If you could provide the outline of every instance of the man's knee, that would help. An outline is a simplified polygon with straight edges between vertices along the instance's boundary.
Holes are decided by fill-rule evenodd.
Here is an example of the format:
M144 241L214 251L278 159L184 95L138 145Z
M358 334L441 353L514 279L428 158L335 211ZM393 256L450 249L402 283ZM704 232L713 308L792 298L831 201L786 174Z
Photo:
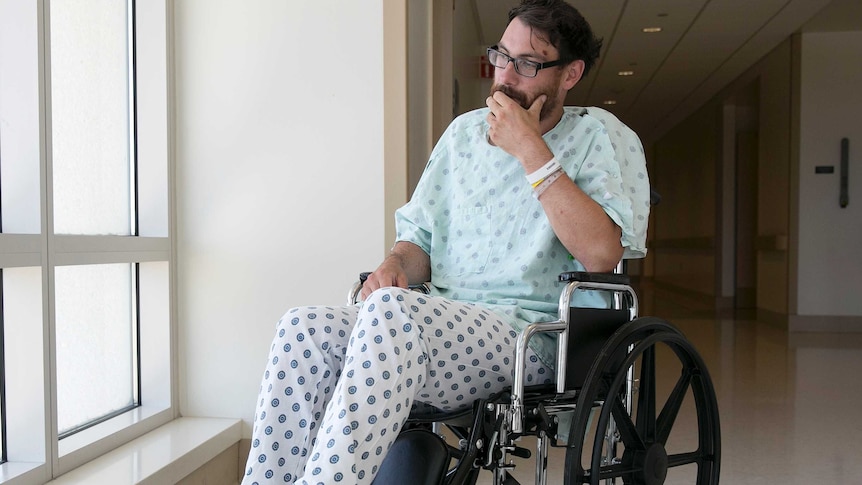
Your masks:
M352 339L358 339L364 342L359 345L382 345L390 348L389 352L400 354L406 350L406 355L412 355L416 352L424 353L420 340L421 329L417 326L410 309L411 301L415 298L416 292L398 287L386 287L375 290L363 303Z
M362 308L368 308L369 304L378 305L381 303L400 302L404 301L406 296L409 295L412 290L405 289L400 287L382 287L372 292L365 300Z
M405 301L410 297L411 290L404 289L399 287L384 287L376 290L369 295L364 301L359 313L360 321L366 320L371 321L374 326L381 325L388 325L405 320L399 316L406 313L405 308Z

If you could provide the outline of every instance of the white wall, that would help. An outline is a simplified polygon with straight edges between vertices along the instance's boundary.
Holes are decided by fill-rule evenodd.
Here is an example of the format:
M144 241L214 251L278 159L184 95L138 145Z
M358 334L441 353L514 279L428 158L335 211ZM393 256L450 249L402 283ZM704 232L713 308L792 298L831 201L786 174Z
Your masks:
M277 319L292 305L342 304L358 272L376 267L387 244L383 231L389 215L384 209L383 78L383 0L350 1L332 0L175 0L177 228L180 408L184 416L243 417L248 435L261 376Z
M802 35L801 47L799 200L798 315L862 316L862 260L859 250L862 239L862 126L859 122L859 114L862 107L862 68L853 53L862 52L862 32L840 32L836 33L807 33ZM845 137L850 139L849 207L841 209L839 205L840 140ZM834 165L834 174L815 174L815 166Z

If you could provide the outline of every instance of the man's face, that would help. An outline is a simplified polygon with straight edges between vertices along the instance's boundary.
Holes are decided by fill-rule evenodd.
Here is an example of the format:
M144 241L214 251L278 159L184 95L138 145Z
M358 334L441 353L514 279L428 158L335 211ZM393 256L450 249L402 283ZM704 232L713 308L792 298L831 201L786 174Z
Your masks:
M496 68L491 93L500 91L519 103L523 108L528 109L540 95L545 94L547 98L540 115L540 120L544 120L562 105L566 92L561 86L565 71L555 66L538 71L536 77L530 78L520 75L515 71L514 64L510 62L504 69ZM516 17L509 24L498 45L500 51L514 58L522 58L541 63L558 60L558 50L545 40L533 33L532 29Z

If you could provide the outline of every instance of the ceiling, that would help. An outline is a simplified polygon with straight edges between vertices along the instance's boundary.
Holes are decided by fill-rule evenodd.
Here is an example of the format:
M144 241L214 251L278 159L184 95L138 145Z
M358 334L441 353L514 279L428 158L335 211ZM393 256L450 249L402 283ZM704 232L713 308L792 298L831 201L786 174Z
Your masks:
M566 104L584 106L600 106L614 113L633 128L646 141L656 138L684 119L747 69L795 32L816 31L862 30L862 0L569 0L590 23L597 37L603 38L602 54L593 71L570 92ZM498 42L507 23L507 12L520 0L473 0L479 38L486 46ZM659 33L643 33L646 27L661 27ZM633 71L631 76L619 76L620 71ZM611 99L617 104L604 104Z

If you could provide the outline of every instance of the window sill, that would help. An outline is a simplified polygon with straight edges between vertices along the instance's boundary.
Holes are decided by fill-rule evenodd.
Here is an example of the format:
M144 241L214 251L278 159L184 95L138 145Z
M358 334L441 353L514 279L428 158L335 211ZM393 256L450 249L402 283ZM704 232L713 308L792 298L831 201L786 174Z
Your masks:
M241 439L241 420L235 419L203 418L184 417L172 421L106 454L67 473L48 483L58 485L104 483L121 484L153 484L176 483L236 443Z

